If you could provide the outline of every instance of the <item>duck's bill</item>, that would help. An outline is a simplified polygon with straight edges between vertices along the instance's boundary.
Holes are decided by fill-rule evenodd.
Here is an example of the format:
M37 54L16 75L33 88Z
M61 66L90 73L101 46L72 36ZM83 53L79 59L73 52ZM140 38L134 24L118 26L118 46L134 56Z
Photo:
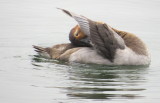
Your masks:
M81 43L85 45L83 46L87 46L91 47L92 46L91 43L90 39L87 37L80 40L80 42L83 42Z
M78 47L92 47L91 43L88 37L78 40L74 38L75 39L70 40L72 44Z

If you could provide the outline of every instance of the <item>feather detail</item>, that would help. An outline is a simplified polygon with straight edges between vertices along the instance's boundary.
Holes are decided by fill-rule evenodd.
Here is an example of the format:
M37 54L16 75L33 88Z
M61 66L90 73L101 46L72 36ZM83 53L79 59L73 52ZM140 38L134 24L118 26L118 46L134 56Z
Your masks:
M90 36L90 29L89 22L91 22L89 19L83 16L79 15L76 14L60 8L57 9L61 10L66 14L75 19L78 23L82 31L88 36Z

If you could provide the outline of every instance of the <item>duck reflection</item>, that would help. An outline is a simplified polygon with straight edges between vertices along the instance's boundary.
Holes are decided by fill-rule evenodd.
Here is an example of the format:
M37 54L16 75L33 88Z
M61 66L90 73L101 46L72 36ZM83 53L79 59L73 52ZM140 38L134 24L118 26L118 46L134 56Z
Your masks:
M140 93L146 89L141 86L142 85L146 82L145 76L147 73L147 67L141 66L134 66L136 67L130 66L113 66L115 67L109 66L91 65L89 66L72 66L72 69L69 70L69 78L71 82L70 86L65 88L67 91L67 95L72 98L92 99L112 99L114 98L121 99L128 98L126 99L133 98L139 98L144 96Z

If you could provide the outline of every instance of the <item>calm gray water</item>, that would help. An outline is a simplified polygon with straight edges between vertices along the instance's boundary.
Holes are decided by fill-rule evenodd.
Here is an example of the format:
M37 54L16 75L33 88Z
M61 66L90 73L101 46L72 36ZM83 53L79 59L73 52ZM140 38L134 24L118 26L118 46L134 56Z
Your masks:
M159 103L160 99L159 95L160 95L160 54L160 28L160 1L158 0L0 0L0 74L0 103L109 103ZM137 66L139 67L129 66L112 66L81 64L70 64L64 63L54 60L48 60L37 56L32 47L32 45L51 46L55 44L69 42L68 37L69 30L77 23L74 20L64 14L55 8L57 7L63 8L83 15L94 20L103 21L115 28L131 32L137 34L149 47L152 57L152 61L150 67Z

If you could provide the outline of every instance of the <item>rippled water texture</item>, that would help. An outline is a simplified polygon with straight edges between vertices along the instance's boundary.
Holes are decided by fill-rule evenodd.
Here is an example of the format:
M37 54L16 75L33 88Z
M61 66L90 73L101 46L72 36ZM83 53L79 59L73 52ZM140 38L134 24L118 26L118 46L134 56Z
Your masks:
M0 0L0 74L0 103L109 103L159 103L160 99L160 69L159 71L160 63L159 59L160 43L160 12L159 14L160 6L160 0ZM55 8L57 7L64 8L83 15L94 20L105 22L115 28L137 34L148 46L150 50L152 58L151 66L111 66L88 64L68 64L68 63L55 60L51 60L39 57L33 49L31 45L50 46L60 43L65 43L69 42L68 38L68 34L71 28L76 25L75 21Z

